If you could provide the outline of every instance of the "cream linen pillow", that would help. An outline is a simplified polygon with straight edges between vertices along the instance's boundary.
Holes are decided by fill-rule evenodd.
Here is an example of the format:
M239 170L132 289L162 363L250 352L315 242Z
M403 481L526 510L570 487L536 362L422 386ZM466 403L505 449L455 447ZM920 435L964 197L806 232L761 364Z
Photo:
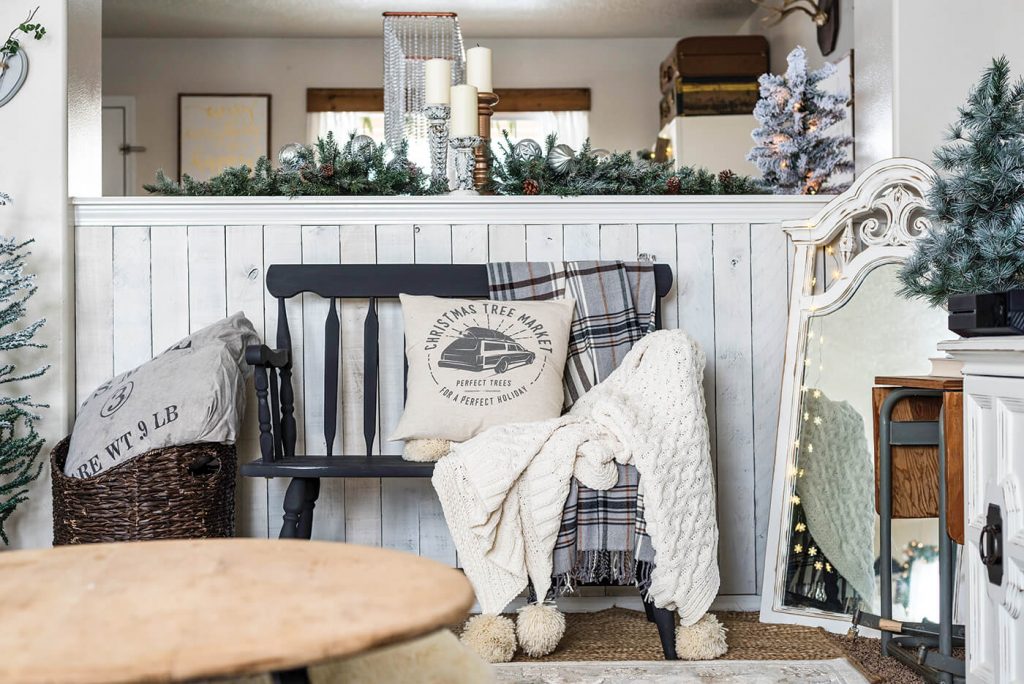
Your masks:
M493 425L549 419L561 415L563 395L562 378L575 302L571 298L547 302L470 300L404 295L400 295L404 319L408 370L406 408L390 440L433 438L462 442Z

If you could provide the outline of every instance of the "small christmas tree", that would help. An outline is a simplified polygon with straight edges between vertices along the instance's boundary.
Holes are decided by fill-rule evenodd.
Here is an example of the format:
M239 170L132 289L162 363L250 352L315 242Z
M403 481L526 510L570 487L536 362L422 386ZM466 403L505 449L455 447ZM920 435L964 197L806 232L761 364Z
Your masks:
M824 92L818 84L834 73L834 65L827 63L816 71L808 72L804 48L798 46L787 56L788 68L784 75L764 74L759 79L761 98L755 106L754 115L761 125L751 133L755 144L746 158L761 169L764 183L777 194L816 194L822 192L841 192L846 185L828 185L829 179L835 174L853 171L848 148L854 141L848 136L827 133L831 127L846 117L847 95Z
M935 151L935 164L947 174L937 178L928 193L929 212L933 222L932 230L918 241L914 252L901 269L902 295L926 299L935 306L943 306L951 294L997 292L1024 286L1024 79L1010 85L1008 60L1003 57L994 60L970 94L966 105L960 108L958 121L949 128L947 143Z
M32 411L45 406L33 402L30 396L23 393L13 397L0 396L0 538L5 544L9 543L4 524L19 504L27 500L28 486L40 473L43 464L36 462L44 442L35 430L35 422L40 418ZM27 314L27 302L36 293L35 276L24 272L25 249L30 242L17 243L13 238L0 237L0 352L8 352L8 357L0 362L0 384L25 381L41 376L50 366L46 366L21 375L9 359L9 352L28 347L41 348L45 346L32 340L45 322L43 318L24 327L17 323Z

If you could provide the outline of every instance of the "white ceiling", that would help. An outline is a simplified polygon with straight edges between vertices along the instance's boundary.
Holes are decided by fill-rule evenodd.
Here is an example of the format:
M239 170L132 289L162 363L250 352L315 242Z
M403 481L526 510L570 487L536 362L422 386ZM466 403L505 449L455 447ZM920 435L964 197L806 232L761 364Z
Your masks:
M510 37L675 37L734 33L755 9L749 0L448 0L440 3L434 0L184 0L103 0L103 32L108 37L380 37L382 11L453 11L458 13L463 34L468 39Z

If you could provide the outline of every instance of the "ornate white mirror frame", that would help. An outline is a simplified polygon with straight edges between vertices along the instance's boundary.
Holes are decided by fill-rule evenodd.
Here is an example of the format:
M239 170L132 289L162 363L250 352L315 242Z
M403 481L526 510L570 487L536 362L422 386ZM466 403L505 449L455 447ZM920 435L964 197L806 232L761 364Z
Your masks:
M760 617L762 622L803 624L822 627L835 632L844 632L850 627L850 616L809 607L784 605L789 526L796 487L796 461L804 362L810 318L837 310L849 301L867 275L883 264L902 263L910 253L912 243L929 230L930 222L924 214L924 196L936 175L926 164L910 158L893 158L873 165L845 192L834 199L809 221L783 224L795 247L785 360L763 581Z

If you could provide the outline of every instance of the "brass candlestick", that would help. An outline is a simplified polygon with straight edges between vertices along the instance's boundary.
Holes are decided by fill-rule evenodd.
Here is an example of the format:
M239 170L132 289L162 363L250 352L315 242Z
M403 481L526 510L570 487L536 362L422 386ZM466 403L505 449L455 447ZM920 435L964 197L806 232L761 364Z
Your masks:
M478 116L479 136L482 142L475 149L475 159L474 182L476 189L480 192L490 192L483 189L488 185L490 173L490 121L494 111L494 106L499 103L499 98L495 93L485 92L478 92Z

